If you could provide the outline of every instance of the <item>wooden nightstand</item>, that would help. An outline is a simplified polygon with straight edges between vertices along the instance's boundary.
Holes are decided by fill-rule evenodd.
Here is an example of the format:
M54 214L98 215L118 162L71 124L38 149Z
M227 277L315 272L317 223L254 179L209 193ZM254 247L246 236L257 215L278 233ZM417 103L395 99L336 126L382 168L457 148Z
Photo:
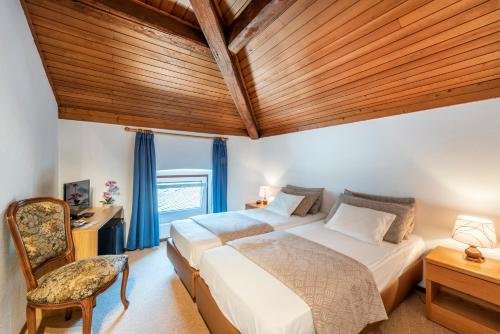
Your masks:
M462 252L442 247L437 247L426 256L425 261L426 293L426 305L428 318L442 325L460 333L500 333L500 261L488 259L483 263L477 263L465 260Z
M262 208L266 208L267 206L267 204L258 204L254 202L250 203L246 203L245 205L245 209L251 209Z

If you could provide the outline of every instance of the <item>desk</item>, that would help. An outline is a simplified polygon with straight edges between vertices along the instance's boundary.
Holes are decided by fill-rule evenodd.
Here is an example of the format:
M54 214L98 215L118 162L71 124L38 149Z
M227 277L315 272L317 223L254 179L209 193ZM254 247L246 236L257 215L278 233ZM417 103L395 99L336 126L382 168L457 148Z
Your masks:
M123 210L122 206L109 206L107 207L99 207L86 210L85 212L93 212L94 216L84 219L82 219L90 223L81 227L72 229L72 233L75 249L75 259L78 260L98 255L98 230L113 218L123 218Z

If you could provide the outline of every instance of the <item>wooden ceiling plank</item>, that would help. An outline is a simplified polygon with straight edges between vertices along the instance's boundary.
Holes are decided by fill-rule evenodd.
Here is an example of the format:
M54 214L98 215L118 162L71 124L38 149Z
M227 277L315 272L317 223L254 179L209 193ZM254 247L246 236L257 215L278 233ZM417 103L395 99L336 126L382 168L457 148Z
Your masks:
M320 26L320 22L315 21L320 14L320 21L323 21L326 15L330 17L334 17L345 9L353 5L353 2L348 0L342 0L339 2L333 2L326 0L320 0L313 3L284 27L278 31L265 42L252 52L247 58L243 58L241 64L242 72L245 77L253 70L249 65L256 62L260 59L261 62L266 63L268 56L275 55L283 50L281 47L279 51L274 49L285 41L289 41L293 36L302 34L301 37L308 36L301 31L307 28L309 33L319 26ZM333 10L327 10L333 6ZM308 27L310 22L312 27ZM295 38L295 42L300 39Z
M183 51L195 55L199 55L206 59L210 59L211 55L205 41L197 42L173 33L155 25L149 24L129 15L110 8L92 0L60 0L56 1L42 0L26 0L29 4L33 4L53 10L71 16L79 14L87 20L95 22L97 26L108 25L109 29L113 30L115 26L118 28L125 27L136 33L168 43L177 48L181 52ZM154 11L154 7L149 7L135 3L142 7L146 7L147 10ZM109 1L119 5L126 2ZM198 32L196 34L201 35L200 31L193 29ZM163 17L165 14L157 14Z
M63 80L60 75L54 74L54 80L64 81L68 85L72 85L70 78L76 81L73 85L86 85L90 87L99 87L98 89L102 90L104 89L113 91L126 92L128 96L139 96L143 98L157 101L165 104L169 103L174 106L179 105L190 106L190 107L201 111L206 110L212 110L210 111L218 110L223 115L228 113L234 115L234 117L239 117L236 112L235 107L231 108L225 105L220 105L210 104L210 100L206 99L202 101L198 100L194 100L185 95L175 95L162 92L161 95L156 94L156 95L149 94L136 90L129 89L121 87L113 87L108 83L104 84L83 78L67 77ZM204 101L207 105L203 105ZM83 79L87 82L82 82Z
M340 87L360 80L371 81L383 78L398 73L403 73L417 67L426 65L441 60L445 60L449 57L486 45L493 43L498 40L500 26L500 22L456 37L440 44L440 48L429 48L423 49L418 52L401 57L394 61L366 69L364 65L354 66L339 66L335 73L331 73L332 83L310 92L309 94L300 89L298 91L300 98L284 101L272 107L271 110L275 110L283 108L289 109L310 103L314 103L322 98L330 95L331 90L338 91ZM254 109L257 114L263 110L257 107Z
M139 117L152 117L176 120L180 122L193 122L204 125L211 126L215 128L218 126L225 127L232 127L239 128L243 126L241 122L222 120L217 121L212 117L208 118L190 114L188 112L184 112L184 114L166 112L152 108L144 108L140 106L126 105L117 100L109 101L101 101L97 102L89 96L83 96L79 98L71 96L63 96L61 103L62 103L61 107L78 108L90 109L98 111L111 112L117 112L121 114Z
M144 82L139 85L135 83L127 81L121 81L119 77L107 76L103 76L98 73L90 73L77 68L74 70L70 68L66 68L60 69L56 67L51 67L51 72L55 76L67 76L76 79L91 80L98 83L109 85L108 87L122 87L138 91L142 93L157 94L165 98L172 98L175 100L182 97L187 103L192 103L195 105L200 104L204 104L211 107L216 107L226 111L229 108L233 108L236 114L236 110L231 100L217 100L205 96L201 97L197 97L173 93L166 90L162 87Z
M168 48L134 38L124 34L107 31L110 36L104 36L102 33L107 30L103 28L92 27L87 24L81 25L78 28L71 25L77 25L77 20L67 20L63 23L57 21L51 18L42 17L34 14L33 19L34 25L44 31L46 36L53 37L61 34L65 34L80 38L89 42L96 43L136 54L159 55L164 56L166 61L187 68L194 66L210 69L216 74L218 69L214 61L201 59L182 54ZM99 30L100 34L96 34L94 30Z
M57 91L60 96L81 98L82 95L91 96L101 96L111 99L107 102L112 102L113 99L117 99L124 104L129 104L135 106L142 106L146 109L158 110L160 112L168 114L192 115L210 120L214 120L213 116L215 111L217 114L217 120L222 121L235 122L242 125L241 120L235 112L230 113L224 112L220 112L216 109L203 109L193 108L184 104L178 104L167 101L153 101L140 96L122 93L120 90L114 90L108 93L110 95L102 95L97 87L93 87L78 85L72 85L66 82L56 81L56 87Z
M208 54L207 46L205 38L196 27L186 24L179 19L162 11L153 8L139 3L135 1L97 0L75 0L103 10L108 9L114 15L137 20L141 23L158 29L172 35L172 39L176 41L176 44L180 44L193 51L204 54Z
M342 12L338 15L340 20L335 19L328 23L329 32L320 39L314 39L310 36L301 37L298 41L299 45L293 45L288 52L273 56L273 67L268 67L266 71L261 71L253 65L253 74L248 78L249 92L256 91L256 82L263 81L262 87L274 77L278 79L299 69L314 61L318 60L332 51L329 50L339 50L348 46L352 50L357 44L358 48L372 40L383 38L388 34L399 30L401 26L396 18L413 11L428 0L410 1L405 1L401 4L397 1L385 0L360 13L364 9L357 6L351 7L349 11ZM300 64L292 64L294 71L290 72L290 61L286 61L291 57L295 59L300 59ZM279 58L278 62L274 61L274 57Z
M177 115L182 116L191 115L195 117L201 118L217 122L223 121L224 122L237 123L242 125L241 120L236 113L229 114L225 113L217 113L218 118L213 118L213 115L218 109L206 110L194 108L184 105L178 105L163 101L152 101L139 96L122 93L118 90L114 90L104 94L98 88L80 85L76 85L62 81L55 80L55 84L59 95L69 97L82 98L82 96L108 98L108 102L118 99L119 103L136 107L142 107L145 109L156 110L161 113Z
M111 61L93 57L85 54L77 53L52 47L51 45L42 44L41 48L47 56L54 57L58 57L58 59L72 59L107 67L116 70L121 70L158 79L168 80L174 83L186 86L188 88L195 88L223 94L227 96L227 90L225 86L219 85L212 82L171 71L162 68L158 68L120 58L118 62L116 58Z
M428 77L437 76L463 68L497 59L500 55L500 45L492 41L492 39L487 39L482 42L489 44L469 50L462 48L456 48L452 51L460 53L439 59L430 63L428 58L420 62L410 63L399 69L396 67L378 74L367 76L359 75L360 80L351 81L351 77L347 78L350 83L344 83L340 80L335 90L329 90L321 94L317 94L309 101L302 101L299 105L296 100L291 104L281 106L267 110L256 110L256 115L262 115L262 117L269 117L273 115L278 115L283 112L292 110L298 112L303 112L309 108L316 107L331 100L337 96L344 96L352 92L362 92L368 89L373 88L381 90L393 87L400 87L403 83L417 81ZM494 35L498 37L500 33Z
M139 86L120 82L103 78L90 76L82 76L69 72L59 72L55 68L52 74L55 81L73 82L79 84L106 89L112 88L130 95L138 96L149 99L156 99L176 105L182 105L190 108L213 111L218 110L222 113L228 113L233 114L239 117L233 103L225 103L215 102L208 99L198 99L188 96L182 96L178 94L173 94L160 90L143 86Z
M329 126L350 123L370 119L390 116L447 106L492 98L499 97L500 93L500 79L483 82L468 86L444 90L438 93L432 93L408 100L397 101L396 106L386 105L380 105L376 107L371 107L364 110L359 110L353 114L325 120L319 120L315 122L308 121L307 123L298 124L288 127L262 128L262 136L269 136Z
M167 77L171 77L191 83L205 85L205 87L210 86L216 87L224 90L226 87L210 81L177 71L173 71L162 67L158 67L136 61L129 60L129 59L116 56L110 57L112 59L105 59L88 54L93 50L88 50L84 53L73 50L58 48L48 44L41 44L42 51L64 57L80 59L101 64L112 64L110 67L129 66L155 73L159 73L164 75Z
M231 54L227 48L225 38L217 12L212 1L202 0L191 0L191 4L202 30L206 37L215 59L227 84L230 94L243 121L251 138L256 139L259 137L257 126L254 117L251 103L245 88L241 73L235 58Z
M500 61L497 60L457 71L456 76L452 73L438 77L432 77L422 81L422 86L417 83L403 85L400 87L389 90L382 90L378 91L374 90L366 91L362 94L363 98L354 97L359 94L352 94L345 96L339 97L328 104L324 104L306 112L297 113L295 109L292 113L278 115L276 119L261 118L261 123L267 126L270 124L283 124L302 119L308 119L331 114L336 112L339 108L346 107L353 107L373 103L380 103L384 101L418 95L429 91L433 91L462 86L466 83L474 83L483 81L487 77L500 77Z
M395 59L400 52L394 52L403 48L421 47L422 44L415 44L429 38L442 33L458 26L468 29L467 22L472 21L481 26L481 22L475 21L483 15L490 13L494 6L491 2L476 6L467 2L459 2L406 27L396 29L385 36L381 36L380 32L384 32L385 26L380 28L363 38L357 39L339 49L336 44L325 47L319 52L288 66L286 78L280 73L271 81L260 80L255 87L265 88L269 92L272 88L281 87L285 83L286 87L296 87L298 80L306 80L322 74L326 75L328 71L343 63L362 57L369 58L377 58L381 61ZM271 62L267 66L283 66ZM304 71L308 73L297 79ZM250 87L249 92L253 92L254 88ZM263 99L265 94L258 93ZM255 77L259 75L256 69ZM478 0L473 3L485 0Z
M465 16L463 21L460 15L452 21L443 22L438 26L431 26L432 30L414 34L389 45L383 46L368 53L358 50L354 52L348 53L344 57L336 58L321 69L317 68L306 73L302 77L296 78L287 78L286 82L282 80L277 80L275 84L282 83L279 87L272 83L276 87L271 90L264 92L258 92L259 102L262 106L266 104L266 100L273 100L273 95L279 95L279 98L284 99L286 94L282 94L285 89L290 89L294 92L298 91L303 88L312 87L310 80L314 77L314 82L316 86L320 85L321 81L328 81L332 76L331 65L338 66L351 61L351 66L355 66L356 63L366 69L369 63L371 67L384 63L391 62L404 55L410 54L414 52L419 52L423 49L490 24L497 22L498 15L495 11L491 13L491 6L487 3L486 6L478 6L469 11L463 13ZM274 100L274 104L280 101ZM307 86L304 82L308 82Z
M293 20L297 17L305 14L303 13L317 1L315 0L299 0L287 10L264 30L260 34L256 36L246 44L242 50L238 53L238 57L241 65L243 67L246 58L248 58L252 52L260 48L261 46L272 39L276 35L287 25Z
M73 24L77 27L81 26L88 30L104 36L114 36L114 33L121 34L159 46L163 47L171 51L175 51L180 56L186 56L193 57L210 62L214 62L212 54L200 54L181 47L173 43L169 35L159 30L141 25L134 21L128 20L118 16L115 16L107 12L82 5L82 10L78 11L68 6L47 0L28 0L31 14L36 14L43 17L47 17L52 19L69 25Z
M227 33L228 47L231 52L236 54L252 39L263 31L273 22L286 10L294 4L297 0L255 0L251 2L231 25Z
M123 66L111 65L114 67L110 67L81 59L65 57L50 53L45 53L45 56L50 66L55 66L55 64L65 64L98 71L112 75L117 75L121 77L154 83L163 85L174 91L181 92L189 92L197 94L205 94L208 96L219 98L224 98L228 97L227 91L222 90L218 91L206 86L189 83L181 82L177 79L173 80L160 74L145 73L145 71L140 70Z
M149 66L153 66L164 70L176 72L187 77L197 78L218 84L224 83L223 78L198 71L196 67L190 69L172 64L156 59L150 58L140 55L130 53L126 51L116 50L110 50L110 48L100 47L77 38L73 38L73 43L70 42L69 36L60 35L57 39L39 34L38 37L42 46L63 50L70 53L73 52L90 56L96 58L106 60L114 60L118 62L135 62ZM112 51L112 53L108 53L107 51Z
M97 76L105 78L138 85L142 85L161 89L169 92L173 94L178 93L176 94L186 95L197 98L205 98L216 101L228 101L227 97L216 96L178 89L172 87L167 83L157 80L141 80L141 78L134 78L122 76L115 73L106 73L95 69L58 62L48 61L48 68L57 68L66 71L70 71L84 75L88 75Z
M135 117L127 115L122 115L115 113L108 113L82 109L60 108L59 111L59 118L64 119L95 122L113 124L117 124L127 126L136 126L163 129L169 129L183 131L190 131L239 136L243 136L246 134L245 129L219 127L215 128L193 123L189 123L185 124L178 122L167 121L160 119L149 117Z

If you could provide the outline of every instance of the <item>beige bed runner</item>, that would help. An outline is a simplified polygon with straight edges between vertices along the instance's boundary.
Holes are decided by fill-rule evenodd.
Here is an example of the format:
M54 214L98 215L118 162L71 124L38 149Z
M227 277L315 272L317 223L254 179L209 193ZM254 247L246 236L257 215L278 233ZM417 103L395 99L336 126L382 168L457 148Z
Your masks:
M292 234L282 231L278 231L255 237L246 238L227 242L231 246L278 279L300 297L311 309L316 334L335 333L359 333L367 324L387 319L386 311L372 274L367 267L355 260L324 246Z
M225 212L225 213L206 215L193 216L191 219L217 236L223 244L229 241L237 239L261 234L271 232L274 230L271 225L236 212Z

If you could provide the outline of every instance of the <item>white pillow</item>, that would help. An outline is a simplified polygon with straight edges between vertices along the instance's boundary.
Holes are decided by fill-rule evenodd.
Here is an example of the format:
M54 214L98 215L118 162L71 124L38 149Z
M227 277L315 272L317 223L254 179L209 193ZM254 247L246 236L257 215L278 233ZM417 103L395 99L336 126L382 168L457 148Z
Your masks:
M280 215L286 216L290 216L295 210L301 202L306 196L299 196L287 194L280 191L275 198L266 208L271 211Z
M334 230L349 236L372 244L381 245L384 236L395 219L396 215L389 213L366 208L358 207L342 203L337 211L331 219L327 222L325 226L330 229Z

